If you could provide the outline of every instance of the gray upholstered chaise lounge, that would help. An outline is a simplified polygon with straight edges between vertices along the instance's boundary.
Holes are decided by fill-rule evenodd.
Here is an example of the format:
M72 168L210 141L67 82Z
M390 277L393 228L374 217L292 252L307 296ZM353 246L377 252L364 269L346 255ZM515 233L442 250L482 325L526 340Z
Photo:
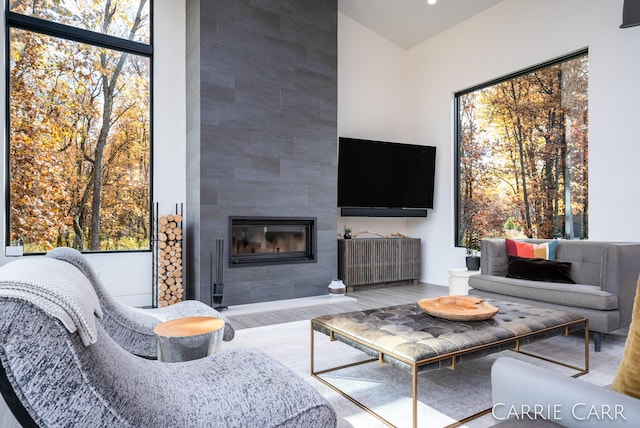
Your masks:
M87 278L71 264L51 258L28 257L0 266L0 391L22 426L59 427L273 427L331 427L336 425L336 413L317 391L290 370L260 351L251 349L224 351L203 359L180 363L164 363L139 357L122 348L110 337L97 319L101 312L97 297Z
M571 262L571 277L577 284L534 281L506 277L508 261L505 239L486 239L481 241L481 274L471 276L469 280L470 294L502 300L521 302L568 312L577 313L589 319L589 329L594 332L595 351L600 351L602 334L626 327L630 324L637 278L640 272L640 243L625 243L596 241L558 240L555 260L560 261ZM544 243L550 240L527 240L530 243Z
M46 256L70 263L80 270L89 280L96 292L104 315L102 321L102 325L111 338L128 351L147 358L157 358L157 344L153 329L157 324L171 319L189 316L210 316L225 319L224 341L229 341L233 339L235 331L231 322L214 309L200 301L188 300L162 308L150 309L141 309L130 307L119 302L111 295L87 259L78 250L62 247L47 252Z

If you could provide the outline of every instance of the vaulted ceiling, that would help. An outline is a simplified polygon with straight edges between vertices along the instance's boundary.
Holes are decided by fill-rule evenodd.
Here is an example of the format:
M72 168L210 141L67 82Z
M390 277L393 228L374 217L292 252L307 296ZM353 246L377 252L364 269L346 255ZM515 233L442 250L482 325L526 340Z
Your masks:
M403 48L408 49L416 45L501 2L503 0L437 0L436 4L430 6L426 0L338 0L339 11Z

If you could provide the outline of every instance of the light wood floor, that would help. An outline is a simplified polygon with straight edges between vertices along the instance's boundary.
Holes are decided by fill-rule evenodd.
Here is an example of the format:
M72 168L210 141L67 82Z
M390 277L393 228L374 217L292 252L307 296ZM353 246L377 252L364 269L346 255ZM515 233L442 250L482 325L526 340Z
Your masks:
M311 319L322 315L361 310L372 309L382 307L415 302L421 299L437 297L448 293L448 288L443 286L419 283L415 285L407 285L372 288L350 292L347 295L358 300L341 303L336 298L336 303L273 311L239 315L226 315L236 329L242 329Z

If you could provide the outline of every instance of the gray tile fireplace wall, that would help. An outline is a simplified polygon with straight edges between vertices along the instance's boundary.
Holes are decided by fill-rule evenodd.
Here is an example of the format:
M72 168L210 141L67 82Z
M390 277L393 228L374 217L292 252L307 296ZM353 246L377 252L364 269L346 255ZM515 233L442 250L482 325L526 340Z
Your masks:
M185 259L188 297L210 303L210 286L216 270L212 263L216 237L228 239L229 216L302 217L317 217L317 261L313 263L245 267L229 269L229 254L224 254L224 306L327 294L327 286L337 275L336 209L337 139L337 0L188 0L187 5L187 182Z

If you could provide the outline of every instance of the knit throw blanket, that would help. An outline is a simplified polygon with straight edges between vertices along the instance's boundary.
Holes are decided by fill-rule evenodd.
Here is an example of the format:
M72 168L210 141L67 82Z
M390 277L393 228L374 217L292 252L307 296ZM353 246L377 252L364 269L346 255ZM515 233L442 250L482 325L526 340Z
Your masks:
M68 263L59 260L41 257L26 257L6 264L0 268L0 297L4 297L29 302L51 316L59 319L69 332L78 332L85 346L95 343L97 339L96 317L102 318L102 313L97 295L86 277L77 269Z

